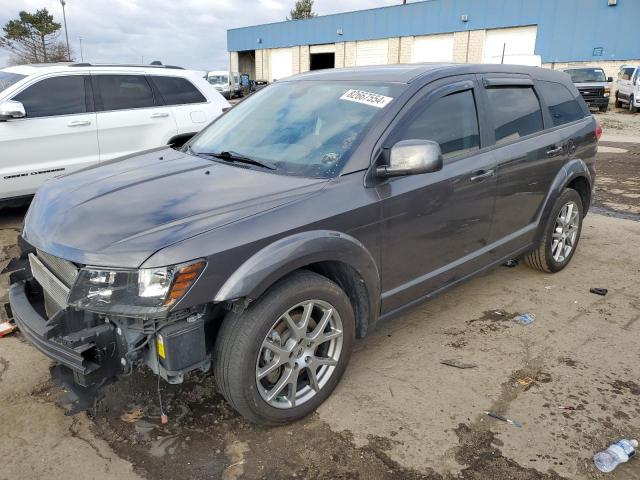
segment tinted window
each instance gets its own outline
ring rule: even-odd
[[[567,88],[563,85],[558,83],[541,81],[538,85],[539,90],[549,108],[553,121],[554,126],[561,125],[578,120],[585,116],[583,111],[578,102]]]
[[[0,93],[6,89],[20,80],[27,76],[3,71],[0,71]]]
[[[80,75],[49,78],[42,80],[31,86],[14,97],[13,99],[23,103],[28,118],[43,117],[61,115],[67,115],[87,112],[86,111],[84,77]]]
[[[486,90],[494,122],[496,143],[502,143],[534,133],[543,129],[543,124],[541,108],[538,99],[531,87],[499,87],[497,88],[490,88]]]
[[[152,80],[160,92],[166,104],[171,105],[176,105],[206,102],[206,98],[186,79],[177,77],[167,77],[153,76]]]
[[[128,109],[154,107],[154,100],[152,90],[145,77],[141,75],[97,75],[95,77],[101,96],[104,111]]]
[[[408,120],[405,128],[398,140],[419,139],[439,142],[444,158],[450,157],[471,151],[479,149],[479,132],[476,108],[473,94],[471,90],[467,90],[442,97],[422,110],[418,109]]]

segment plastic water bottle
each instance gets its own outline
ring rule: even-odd
[[[594,463],[599,470],[606,473],[614,470],[616,466],[629,460],[629,458],[635,455],[638,444],[638,440],[629,440],[623,439],[611,445],[607,450],[598,453],[594,455]]]

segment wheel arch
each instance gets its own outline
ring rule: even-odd
[[[549,190],[539,216],[538,221],[538,228],[536,236],[536,243],[538,243],[542,237],[550,214],[557,199],[565,188],[572,188],[578,192],[583,202],[583,213],[585,216],[591,203],[592,190],[593,186],[593,179],[588,167],[582,159],[572,159],[558,172]]]
[[[218,291],[214,299],[215,302],[234,302],[240,299],[251,301],[257,299],[275,283],[293,272],[302,269],[311,270],[337,283],[345,292],[351,301],[356,319],[356,331],[358,338],[364,337],[378,318],[380,306],[380,282],[378,269],[373,257],[363,244],[353,237],[340,232],[323,230],[298,233],[274,242],[256,253],[237,268]]]

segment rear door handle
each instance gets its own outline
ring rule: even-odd
[[[548,150],[547,151],[546,153],[548,157],[552,157],[558,155],[562,153],[564,148],[563,146],[559,146]]]
[[[481,182],[490,177],[494,175],[494,171],[495,170],[492,169],[488,170],[480,170],[476,172],[474,172],[474,175],[470,177],[470,181],[476,183]]]
[[[82,121],[78,120],[79,121],[72,121],[68,123],[68,127],[87,126],[91,125],[91,121],[85,120],[86,121]]]
[[[153,113],[151,116],[151,118],[164,118],[169,116],[169,114],[167,113],[162,112],[158,113]]]

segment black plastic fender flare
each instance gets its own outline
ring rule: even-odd
[[[536,233],[535,242],[538,243],[541,239],[545,229],[548,216],[549,216],[557,198],[561,195],[562,191],[575,179],[579,177],[585,177],[589,184],[590,192],[593,188],[594,180],[585,162],[581,159],[573,159],[566,163],[556,176],[547,194],[542,208],[541,208],[537,222],[538,228]],[[583,206],[585,212],[589,209],[589,204]]]

